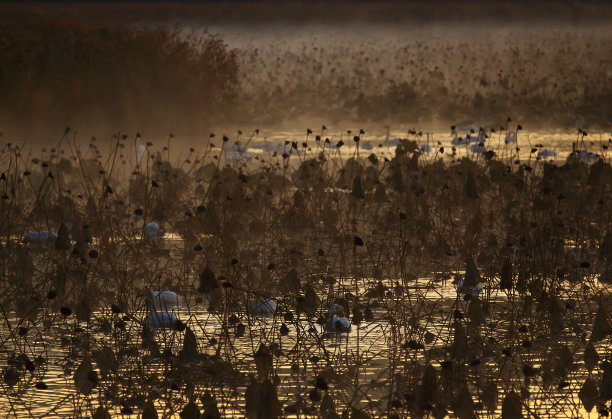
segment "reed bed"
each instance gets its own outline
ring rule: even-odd
[[[100,20],[69,13],[42,13],[14,6],[0,22],[0,107],[4,131],[23,133],[25,127],[42,138],[67,126],[92,128],[98,131],[110,126],[133,132],[145,127],[153,133],[205,134],[213,126],[272,125],[301,118],[305,126],[315,120],[342,123],[349,121],[446,126],[459,121],[488,126],[510,114],[533,127],[549,127],[606,129],[611,124],[609,106],[612,90],[609,21],[589,15],[577,23],[566,17],[543,19],[540,12],[522,20],[502,7],[494,20],[483,17],[469,25],[456,16],[403,24],[376,19],[370,23],[357,19],[337,26],[331,17],[311,26],[256,19],[250,24],[217,18],[181,21],[172,29],[158,25],[161,20],[150,17],[132,24],[114,25],[109,17]],[[508,22],[500,23],[508,12]]]
[[[201,130],[227,111],[234,100],[236,79],[238,71],[235,51],[228,50],[222,40],[203,31],[186,37],[176,28],[127,25],[99,25],[66,18],[53,18],[32,13],[7,13],[0,21],[0,107],[4,129],[12,128],[24,135],[57,132],[66,125],[97,127],[118,126],[135,129],[145,126],[154,131],[168,132],[180,126],[189,126],[195,131]]]
[[[2,334],[0,349],[2,408],[9,416],[71,415],[101,418],[116,415],[203,417],[373,417],[578,416],[594,410],[607,417],[612,396],[610,301],[612,234],[610,230],[612,170],[604,154],[594,165],[576,161],[516,160],[516,156],[422,154],[414,138],[401,140],[395,148],[359,149],[364,133],[354,131],[330,148],[325,127],[277,150],[231,159],[236,139],[212,134],[196,149],[178,150],[171,135],[163,144],[153,144],[137,135],[115,134],[103,148],[98,140],[83,144],[69,128],[55,147],[36,151],[5,142],[0,154],[0,236]],[[172,290],[184,297],[170,328],[150,327],[146,290]],[[330,329],[327,316],[331,304],[338,304],[351,324],[350,333]],[[273,298],[275,312],[267,317],[249,307]],[[49,240],[24,240],[24,232],[56,232]],[[265,142],[257,130],[241,138],[247,147]],[[162,229],[152,237],[146,226],[154,220]]]
[[[286,119],[290,121],[306,115],[336,122],[355,121],[362,124],[367,121],[445,126],[460,121],[485,125],[500,121],[510,114],[533,127],[559,127],[567,129],[590,126],[605,129],[610,126],[609,105],[612,94],[612,73],[607,69],[612,58],[606,46],[612,34],[603,22],[575,23],[547,21],[532,25],[514,21],[499,23],[485,19],[460,22],[450,19],[423,23],[391,24],[383,22],[351,23],[341,26],[331,24],[305,27],[287,25],[246,27],[243,34],[222,25],[213,26],[238,50],[241,73],[239,79],[243,99],[238,104],[251,119],[264,123]]]

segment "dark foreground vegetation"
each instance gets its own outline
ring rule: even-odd
[[[82,150],[69,130],[56,148],[31,153],[9,143],[1,151],[0,249],[2,330],[0,352],[2,407],[10,414],[118,415],[141,414],[146,418],[180,413],[184,417],[217,417],[238,414],[253,418],[289,416],[352,417],[471,417],[488,414],[510,418],[532,415],[579,416],[592,409],[609,416],[612,385],[610,302],[612,271],[611,195],[612,169],[604,157],[592,165],[576,161],[557,165],[539,160],[521,161],[486,156],[445,159],[423,156],[412,141],[402,141],[394,151],[362,154],[350,143],[326,149],[312,133],[280,153],[263,153],[249,160],[226,158],[233,142],[217,137],[178,161],[169,161],[173,138],[162,148],[119,134],[113,137],[111,151],[102,155],[95,141]],[[147,290],[173,290],[185,299],[175,311],[159,308],[171,322],[163,327],[151,323],[153,308],[147,306]],[[352,326],[349,332],[330,327],[329,308],[333,304]],[[41,409],[31,403],[52,390],[57,395]],[[24,232],[54,232],[47,241],[23,236]],[[258,304],[273,299],[277,310],[265,314]],[[341,147],[353,150],[341,159],[337,153]],[[255,132],[249,141],[262,141]],[[150,228],[154,220],[163,231]]]

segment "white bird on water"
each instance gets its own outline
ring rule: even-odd
[[[134,154],[136,158],[136,165],[139,165],[142,157],[145,153],[146,149],[145,145],[141,144],[140,141],[141,137],[140,133],[137,133],[134,140]]]
[[[272,316],[276,313],[277,305],[276,301],[272,299],[263,300],[261,299],[256,299],[248,302],[247,307],[249,312],[254,315],[259,316]]]
[[[581,161],[587,163],[593,163],[599,160],[601,158],[598,154],[584,150],[576,150],[576,143],[572,143],[572,148],[573,150],[568,157],[566,161]]]
[[[160,307],[156,306],[156,293],[159,301],[159,297],[160,293],[158,292],[154,292],[149,289],[145,290],[149,311],[149,312],[145,320],[145,325],[151,329],[158,329],[162,328],[165,329],[174,328],[178,322],[178,318],[173,314],[168,311],[168,308]],[[177,297],[175,293],[168,291]]]
[[[396,146],[400,144],[402,139],[398,138],[390,138],[390,127],[388,124],[386,127],[386,136],[385,140],[383,144],[385,146]]]
[[[244,152],[234,152],[232,153],[227,153],[225,156],[226,160],[231,161],[235,161],[248,160],[252,158],[252,155],[248,153]]]
[[[430,144],[430,136],[428,132],[427,135],[426,144],[421,145],[420,150],[424,153],[431,153],[433,150]]]
[[[516,131],[509,130],[507,135],[506,136],[506,140],[505,138],[504,143],[509,144],[516,144],[517,140],[517,135]]]
[[[329,332],[346,333],[350,332],[351,328],[351,324],[348,318],[346,318],[344,312],[344,308],[339,304],[334,303],[330,307],[328,314],[326,328]]]
[[[181,305],[183,301],[183,297],[170,290],[166,290],[162,291],[152,291],[153,301],[155,308],[161,310],[171,310]]]
[[[480,294],[483,290],[483,286],[482,282],[478,282],[475,286],[470,287],[466,286],[464,286],[464,277],[459,280],[459,281],[457,285],[457,293],[460,294],[469,294],[473,296],[476,296]]]
[[[155,222],[151,222],[146,224],[143,231],[143,239],[152,242],[156,242],[163,237],[163,233],[159,225]]]
[[[144,145],[140,144],[136,144],[135,147],[135,154],[137,162],[141,162],[140,161],[146,150],[146,148]]]
[[[542,149],[537,153],[537,157],[542,158],[549,158],[556,157],[557,154],[556,151],[549,149]]]
[[[374,146],[370,141],[364,141],[360,143],[360,145],[361,149],[368,150],[372,150]]]
[[[480,142],[478,143],[472,144],[470,147],[470,149],[472,153],[481,154],[485,153],[487,151],[485,146],[484,143]]]
[[[467,145],[470,141],[470,140],[467,136],[465,137],[459,137],[456,128],[457,127],[453,125],[452,127],[451,125],[451,136],[453,137],[451,141],[451,145]]]
[[[57,234],[50,231],[44,230],[42,231],[34,231],[26,232],[23,236],[26,241],[34,243],[41,243],[53,239],[57,239]]]

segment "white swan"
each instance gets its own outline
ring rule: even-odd
[[[227,152],[233,152],[244,153],[246,150],[246,146],[243,145],[240,141],[236,141],[234,144],[228,145],[224,147],[224,151]]]
[[[334,149],[332,148],[337,148],[342,145],[344,145],[344,144],[343,140],[341,145],[340,142],[341,141],[325,141],[324,143],[324,147]]]
[[[581,161],[587,163],[593,163],[599,160],[600,156],[598,154],[586,151],[587,150],[580,150],[578,151],[574,151],[568,156],[567,161]]]
[[[176,307],[181,305],[184,298],[172,291],[165,290],[163,291],[152,291],[153,302],[156,309],[165,311],[174,309]]]
[[[484,143],[480,142],[479,143],[475,143],[470,146],[470,149],[472,153],[481,154],[485,153],[487,151],[485,146]]]
[[[542,149],[537,153],[537,157],[542,158],[549,158],[556,157],[557,154],[556,151],[549,149]]]
[[[143,239],[147,241],[156,242],[163,237],[163,233],[159,225],[155,222],[150,222],[144,227],[143,234]]]
[[[472,135],[468,135],[467,138],[469,138],[470,142],[474,142],[479,144],[484,143],[485,143],[488,137],[485,132],[484,129],[480,128],[477,136]]]
[[[368,150],[372,150],[374,146],[373,145],[370,141],[362,141],[364,142],[360,142],[360,145],[361,149]]]
[[[252,156],[251,154],[244,152],[233,152],[225,155],[226,160],[234,161],[245,160],[249,160]]]
[[[344,333],[350,332],[351,328],[351,324],[348,318],[345,317],[344,312],[344,308],[339,304],[334,303],[330,307],[327,318],[326,329],[331,332]]]
[[[138,162],[141,159],[146,150],[145,146],[141,144],[137,144],[135,147],[135,154]]]
[[[458,128],[462,131],[473,133],[474,133],[480,129],[481,128],[475,125],[464,125],[466,126],[461,126]]]
[[[386,146],[396,146],[400,144],[402,139],[398,138],[390,138],[390,126],[386,124],[386,136],[383,145]]]
[[[453,137],[451,141],[451,145],[465,145],[469,143],[470,142],[469,138],[465,137],[459,137],[455,126],[453,126],[455,125],[451,126],[451,136]]]
[[[456,136],[451,140],[451,144],[454,145],[467,145],[470,141],[471,140],[467,137],[460,137]]]
[[[254,143],[249,145],[248,149],[265,151],[268,152],[284,152],[285,148],[283,145],[267,142],[261,142],[257,143]]]
[[[575,141],[572,145],[572,151],[567,158],[567,162],[574,161],[581,161],[587,163],[593,163],[599,160],[600,156],[595,153],[589,152],[585,150],[576,149],[576,145]]]
[[[178,321],[177,317],[164,308],[157,308],[155,302],[155,293],[149,289],[145,290],[149,311],[149,312],[145,320],[145,325],[151,329],[157,329],[162,328],[166,329],[175,327]]]
[[[144,145],[140,144],[140,134],[138,133],[135,138],[134,143],[134,152],[136,159],[136,165],[139,165],[142,157],[146,151],[146,147]]]
[[[509,130],[511,131],[508,131],[506,136],[505,139],[505,144],[516,143],[517,143],[517,132],[515,131]]]
[[[276,313],[277,305],[276,301],[272,299],[263,300],[261,299],[256,299],[248,302],[247,307],[250,313],[259,316],[272,316]]]
[[[482,282],[478,282],[475,286],[469,287],[463,285],[464,281],[464,277],[459,280],[459,281],[457,285],[457,293],[460,294],[471,294],[472,296],[476,296],[480,294],[483,290],[483,286]]]
[[[39,243],[44,242],[51,239],[57,239],[57,234],[46,230],[41,231],[34,231],[26,232],[23,236],[26,241],[30,242]]]
[[[420,150],[421,148],[421,152],[426,153],[431,153],[433,150],[431,146],[430,145],[430,137],[429,133],[427,133],[427,137],[426,144],[421,145]]]

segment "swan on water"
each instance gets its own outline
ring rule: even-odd
[[[557,153],[553,150],[549,149],[542,149],[537,153],[537,157],[542,158],[547,158],[556,157]]]
[[[401,138],[390,138],[390,126],[386,124],[386,136],[383,145],[386,146],[396,146],[400,144],[401,142]]]
[[[163,291],[152,291],[154,307],[157,309],[166,310],[171,310],[176,307],[181,305],[183,301],[183,297],[170,290],[165,290]]]
[[[469,144],[470,140],[467,136],[465,137],[459,137],[455,126],[453,126],[455,125],[451,126],[451,136],[453,137],[451,141],[451,145],[464,145]]]
[[[334,303],[330,307],[327,318],[326,329],[331,332],[344,333],[350,332],[351,328],[351,324],[348,318],[346,318],[344,312],[344,308],[339,304]]]
[[[475,143],[470,146],[470,150],[472,153],[481,154],[485,153],[487,151],[485,146],[484,143],[480,142],[479,143]]]
[[[424,153],[431,153],[433,150],[430,144],[430,136],[428,132],[427,135],[426,144],[421,145],[420,150]]]
[[[23,236],[26,241],[31,242],[38,243],[53,239],[57,239],[57,234],[50,231],[44,230],[42,231],[34,231],[26,232]]]
[[[475,286],[470,287],[466,286],[463,285],[464,281],[464,278],[461,278],[458,283],[457,286],[457,293],[460,294],[469,294],[473,296],[476,296],[480,294],[483,290],[483,286],[482,282],[478,282]]]
[[[144,227],[143,234],[143,239],[147,241],[155,242],[163,237],[163,232],[159,226],[156,222],[150,222]]]
[[[156,307],[156,293],[148,289],[145,290],[149,311],[149,312],[145,320],[145,325],[151,329],[157,329],[164,328],[162,329],[174,328],[178,322],[178,318],[173,314],[169,312],[167,308],[160,307]]]
[[[247,307],[249,312],[257,316],[272,316],[276,313],[277,305],[276,301],[272,299],[268,299],[264,300],[260,299],[256,299],[248,302]]]

